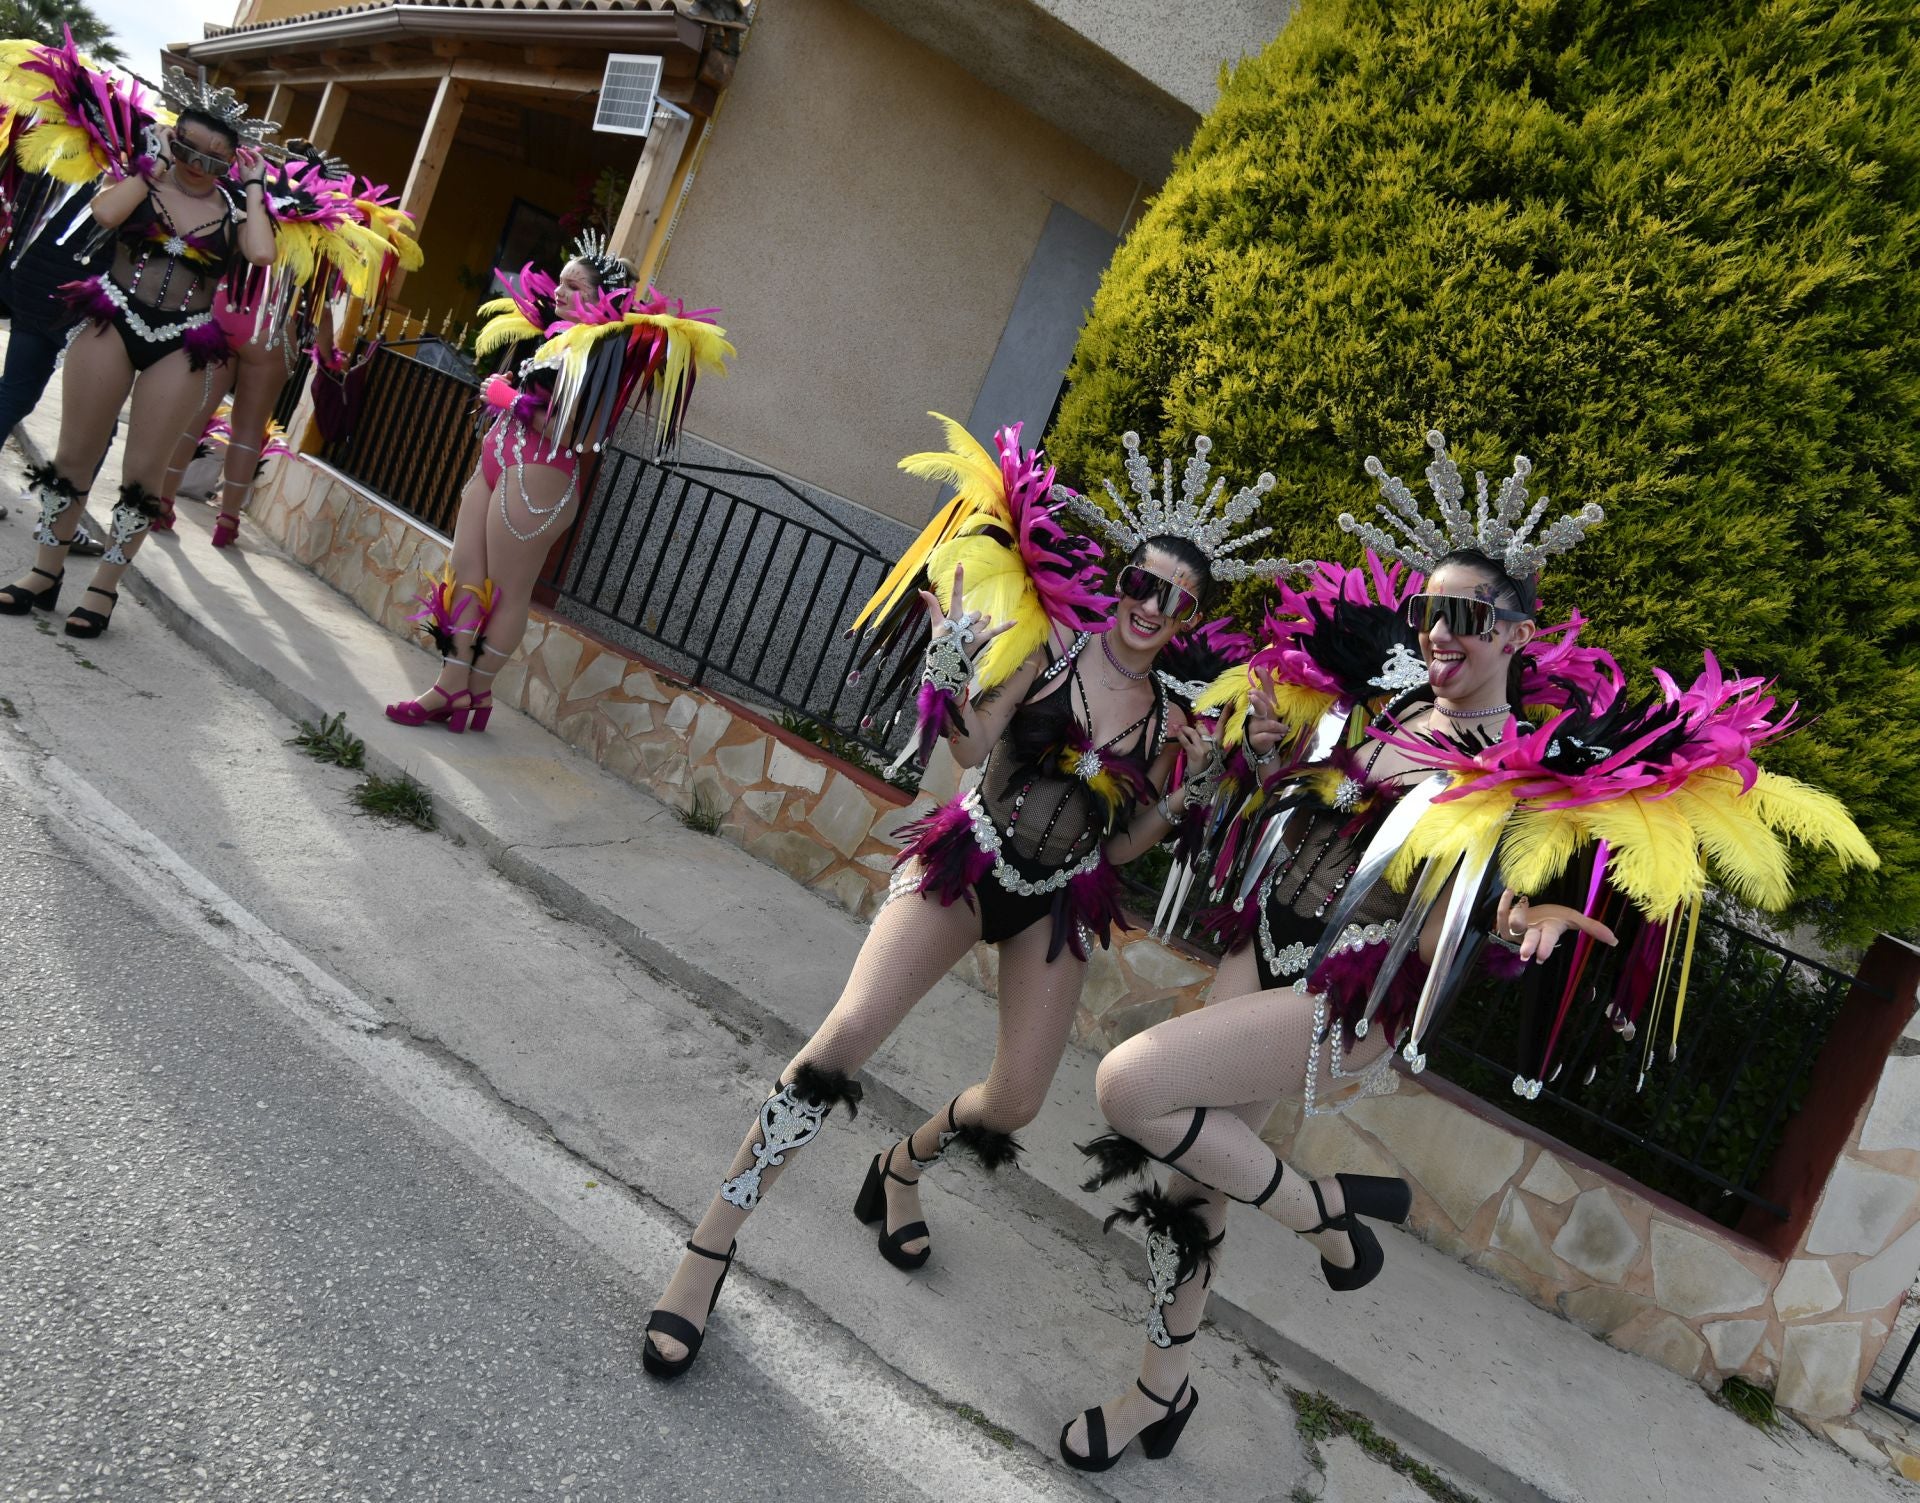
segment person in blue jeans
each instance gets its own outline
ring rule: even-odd
[[[91,236],[86,225],[63,245],[60,234],[84,211],[95,190],[91,183],[78,188],[51,216],[39,233],[0,252],[0,311],[10,320],[4,367],[0,372],[0,444],[37,407],[79,317],[57,293],[62,284],[85,278],[102,269],[111,255],[111,242],[102,243],[90,258],[79,253]],[[101,549],[83,534],[74,547],[76,553],[97,553]],[[30,205],[38,195],[23,189],[19,200]]]

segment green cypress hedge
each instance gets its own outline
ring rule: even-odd
[[[1920,594],[1915,557],[1920,431],[1920,28],[1909,0],[1641,0],[1305,0],[1279,40],[1232,71],[1216,107],[1110,266],[1082,337],[1049,448],[1069,476],[1118,475],[1118,434],[1133,427],[1160,453],[1208,431],[1231,474],[1277,473],[1266,517],[1293,556],[1355,557],[1334,517],[1376,499],[1359,463],[1371,451],[1417,484],[1427,427],[1445,429],[1463,467],[1503,471],[1510,452],[1527,452],[1559,506],[1600,501],[1609,521],[1543,580],[1549,612],[1579,604],[1644,688],[1653,663],[1688,678],[1708,647],[1739,671],[1775,676],[1808,723],[1764,760],[1844,797],[1884,857],[1879,874],[1842,876],[1814,859],[1800,862],[1803,913],[1842,939],[1920,926]]]

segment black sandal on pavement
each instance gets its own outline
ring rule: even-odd
[[[885,1180],[918,1187],[919,1180],[907,1180],[891,1170],[891,1154],[903,1144],[895,1143],[882,1155],[875,1155],[856,1201],[854,1213],[861,1222],[871,1224],[877,1221],[882,1224],[877,1245],[882,1256],[893,1266],[904,1271],[913,1271],[925,1265],[931,1254],[929,1229],[924,1221],[916,1220],[894,1230],[885,1225],[888,1209]],[[927,1243],[916,1251],[906,1251],[904,1243],[922,1239]],[[909,1161],[923,1164],[913,1153],[910,1138],[904,1141]]]
[[[1137,1380],[1135,1385],[1146,1397],[1166,1410],[1167,1416],[1143,1428],[1134,1438],[1141,1442],[1143,1453],[1149,1460],[1165,1459],[1172,1452],[1197,1405],[1197,1389],[1192,1389],[1190,1380],[1183,1378],[1171,1399],[1162,1398]],[[1116,1464],[1128,1447],[1108,1455],[1106,1429],[1102,1410],[1096,1406],[1083,1413],[1089,1450],[1085,1456],[1075,1453],[1066,1444],[1072,1421],[1062,1428],[1058,1450],[1063,1460],[1073,1469],[1089,1472],[1106,1471]],[[1177,1407],[1182,1397],[1191,1393],[1191,1400],[1183,1408]]]
[[[1329,1216],[1317,1181],[1308,1180],[1322,1219],[1318,1225],[1297,1234],[1308,1237],[1330,1230],[1345,1233],[1354,1251],[1354,1265],[1342,1269],[1321,1256],[1321,1269],[1328,1286],[1339,1292],[1352,1292],[1372,1282],[1384,1268],[1384,1252],[1374,1233],[1357,1218],[1363,1216],[1394,1223],[1404,1222],[1411,1213],[1412,1189],[1403,1178],[1341,1174],[1335,1176],[1342,1189],[1345,1207],[1339,1216]]]
[[[75,608],[70,614],[65,627],[65,634],[70,637],[81,638],[97,638],[107,631],[113,607],[110,603],[109,612],[103,613],[85,607]],[[85,594],[97,595],[117,605],[117,592],[91,585]]]
[[[674,1378],[684,1373],[697,1358],[704,1339],[704,1330],[677,1314],[657,1308],[650,1313],[645,1329],[647,1334],[643,1343],[643,1368],[652,1376],[662,1379]],[[687,1250],[713,1261],[722,1261],[724,1265],[713,1289],[707,1312],[710,1318],[732,1266],[737,1248],[737,1241],[731,1244],[724,1255],[699,1247],[690,1239],[685,1245]],[[684,1356],[670,1360],[660,1353],[651,1338],[655,1331],[686,1346]]]
[[[51,582],[45,588],[35,591],[24,585],[10,584],[0,589],[0,614],[13,615],[24,615],[35,609],[50,611],[56,606],[64,575],[52,575],[36,567],[29,572]]]

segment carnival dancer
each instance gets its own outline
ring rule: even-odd
[[[95,193],[78,225],[61,231],[113,239],[114,260],[106,272],[65,289],[92,324],[74,337],[66,352],[61,433],[54,462],[28,472],[41,511],[36,562],[26,575],[0,591],[0,614],[54,609],[87,489],[103,459],[120,406],[133,393],[118,499],[111,513],[111,541],[83,598],[65,623],[68,636],[96,637],[107,629],[121,576],[159,510],[158,496],[176,439],[205,398],[205,368],[226,359],[225,341],[211,314],[217,284],[237,257],[266,265],[274,251],[264,203],[258,142],[271,123],[250,118],[232,93],[171,69],[162,94],[178,114],[172,126],[160,125],[140,90],[90,70],[70,46],[38,49],[14,67],[5,87],[12,104],[28,77],[48,85],[35,103],[37,122],[18,131],[10,145],[25,166],[43,133],[79,143],[78,160],[115,181]],[[236,171],[241,185],[230,190],[225,180]]]
[[[277,163],[270,160],[262,184],[276,244],[271,265],[235,267],[224,281],[212,308],[233,355],[211,383],[207,402],[179,439],[162,490],[154,532],[173,532],[175,491],[222,403],[228,403],[223,479],[212,547],[223,550],[238,541],[241,517],[261,467],[273,410],[303,351],[316,342],[333,301],[347,295],[368,303],[385,283],[386,267],[399,260],[415,270],[422,263],[409,237],[395,244],[369,222],[347,165],[303,140],[294,140]]]
[[[1189,1353],[1218,1264],[1230,1199],[1253,1206],[1311,1243],[1331,1288],[1357,1291],[1380,1273],[1384,1251],[1363,1218],[1400,1223],[1412,1210],[1411,1188],[1400,1178],[1347,1174],[1312,1181],[1283,1163],[1259,1136],[1281,1098],[1301,1098],[1309,1115],[1337,1109],[1381,1083],[1397,1045],[1413,1071],[1426,1063],[1419,1045],[1438,1008],[1459,987],[1485,921],[1517,969],[1561,957],[1565,975],[1538,989],[1549,1015],[1518,1091],[1536,1096],[1570,1006],[1617,926],[1637,928],[1610,1017],[1623,1035],[1684,1007],[1689,936],[1709,869],[1741,897],[1775,906],[1787,901],[1783,831],[1869,865],[1876,859],[1836,802],[1752,765],[1751,749],[1787,728],[1762,684],[1708,672],[1684,694],[1666,678],[1653,701],[1629,700],[1609,658],[1575,645],[1579,622],[1542,635],[1536,611],[1538,569],[1603,519],[1592,505],[1534,534],[1547,500],[1528,508],[1523,457],[1490,506],[1484,476],[1471,514],[1459,472],[1436,431],[1427,475],[1442,515],[1427,519],[1404,484],[1369,457],[1398,537],[1343,515],[1374,551],[1420,571],[1409,579],[1372,557],[1365,573],[1324,567],[1314,591],[1288,595],[1237,688],[1218,696],[1272,795],[1268,828],[1241,832],[1255,854],[1213,887],[1229,899],[1214,922],[1246,940],[1221,965],[1209,1006],[1141,1033],[1109,1053],[1097,1075],[1100,1105],[1114,1133],[1088,1144],[1098,1186],[1159,1161],[1172,1171],[1164,1188],[1140,1191],[1117,1217],[1146,1223],[1150,1282],[1147,1344],[1134,1388],[1064,1425],[1059,1451],[1075,1469],[1107,1469],[1137,1436],[1149,1458],[1168,1455],[1198,1403]],[[1568,875],[1580,878],[1583,905],[1528,901]],[[1496,873],[1507,885],[1496,905],[1482,895]],[[1411,683],[1409,648],[1425,670]]]
[[[1200,746],[1154,669],[1170,638],[1195,622],[1210,585],[1284,562],[1246,563],[1229,556],[1267,531],[1231,536],[1273,481],[1268,475],[1222,504],[1223,481],[1209,493],[1204,446],[1188,469],[1183,493],[1141,513],[1118,576],[1118,598],[1097,593],[1104,572],[1098,545],[1063,528],[1043,457],[1020,448],[1018,427],[1000,431],[992,453],[944,418],[950,450],[908,457],[902,469],[957,489],[853,623],[867,637],[859,662],[897,651],[901,680],[918,665],[916,744],[923,754],[943,735],[962,767],[985,769],[977,785],[908,828],[887,901],[875,919],[844,990],[820,1028],[781,1072],[647,1325],[643,1365],[656,1377],[676,1377],[695,1361],[743,1224],[799,1150],[815,1139],[836,1102],[853,1109],[861,1092],[852,1077],[934,984],[980,940],[999,949],[999,1036],[987,1078],[964,1086],[940,1112],[874,1157],[854,1206],[857,1217],[876,1226],[878,1251],[893,1266],[910,1271],[928,1261],[932,1242],[918,1203],[920,1176],[950,1149],[965,1149],[991,1171],[1017,1156],[1015,1132],[1039,1113],[1076,1014],[1089,939],[1105,944],[1119,915],[1117,868],[1164,838],[1185,802],[1208,791],[1202,779],[1170,787],[1181,745]]]
[[[697,373],[722,374],[734,350],[707,311],[689,314],[651,289],[637,288],[633,268],[592,231],[580,239],[557,281],[531,268],[497,274],[510,291],[480,309],[489,319],[476,344],[482,356],[530,339],[543,341],[519,369],[519,387],[502,374],[488,379],[481,396],[493,415],[482,439],[480,465],[462,492],[449,564],[438,579],[429,579],[416,616],[442,655],[441,673],[420,698],[386,706],[387,717],[405,725],[444,724],[449,731],[485,730],[490,716],[492,683],[523,637],[540,564],[578,509],[582,475],[618,420],[635,400],[655,405],[655,446],[668,449],[677,435]]]

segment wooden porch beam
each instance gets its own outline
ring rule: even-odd
[[[644,264],[645,254],[667,204],[692,123],[687,113],[669,105],[657,109],[610,239],[616,253],[633,263],[643,286],[651,269]]]
[[[416,226],[424,227],[426,216],[457,132],[469,85],[448,74],[440,79],[424,130],[420,138],[402,197],[401,208],[411,215]],[[396,296],[404,278],[404,271],[396,269],[390,287]]]
[[[269,94],[264,112],[264,118],[284,125],[287,120],[287,113],[292,107],[294,91],[290,86],[280,83],[274,83]]]
[[[350,90],[337,81],[329,81],[324,88],[308,138],[323,151],[331,149],[350,98]]]
[[[451,77],[500,89],[541,94],[576,96],[599,92],[605,70],[584,68],[565,70],[457,58],[452,64]],[[272,71],[255,76],[254,87],[270,82],[274,88],[313,87],[335,82],[367,88],[405,88],[437,83],[450,74],[446,63],[427,60],[396,67],[369,65]]]

